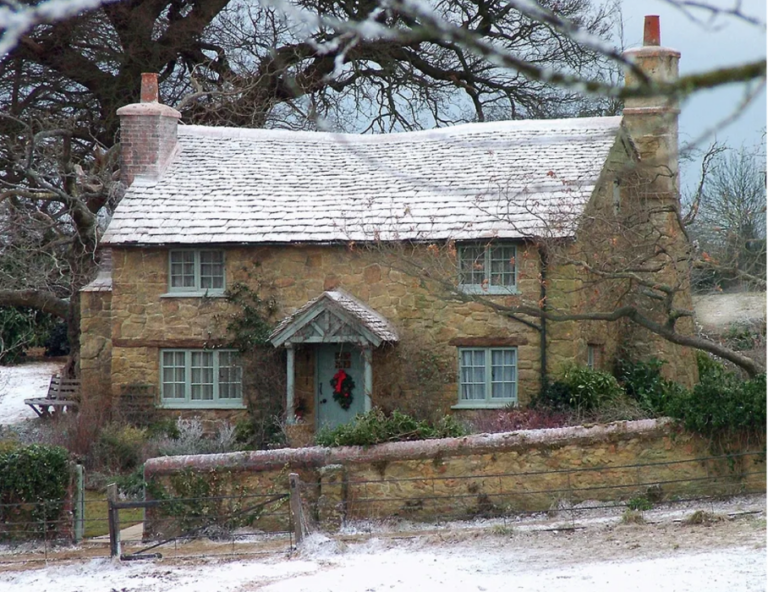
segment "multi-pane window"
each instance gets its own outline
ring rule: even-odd
[[[487,293],[508,293],[516,291],[516,245],[495,245],[491,244],[483,246],[463,246],[459,248],[459,281],[461,289],[468,292]]]
[[[169,291],[187,293],[222,293],[225,287],[224,274],[224,252],[220,250],[175,250],[170,252],[170,272]]]
[[[460,348],[459,353],[459,405],[493,406],[517,402],[517,348]]]
[[[168,406],[211,407],[242,406],[242,370],[237,352],[229,350],[162,350],[161,355],[161,395],[163,404]]]

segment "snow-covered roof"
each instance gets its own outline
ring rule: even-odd
[[[546,235],[563,236],[573,233],[573,223],[590,197],[621,127],[621,117],[608,117],[534,121],[505,121],[463,125],[433,130],[382,135],[363,135],[191,126],[179,126],[179,152],[161,179],[137,177],[118,207],[104,238],[104,243],[148,245],[171,244],[326,242],[340,241],[511,238]]]
[[[377,346],[382,342],[397,342],[399,338],[396,330],[386,318],[345,291],[338,289],[324,292],[304,305],[282,320],[269,336],[270,342],[277,347],[288,341],[311,342],[354,341],[359,337]],[[320,317],[324,312],[337,312],[336,321]],[[311,324],[319,325],[320,331],[304,331]],[[348,328],[344,326],[349,323],[354,324],[353,333],[349,333]],[[301,337],[296,336],[301,332]]]

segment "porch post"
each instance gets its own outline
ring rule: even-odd
[[[364,356],[364,411],[367,412],[371,410],[372,404],[371,396],[372,392],[373,377],[372,374],[372,349],[370,346],[366,346],[363,351]]]
[[[286,396],[286,420],[288,424],[295,424],[295,406],[294,402],[295,396],[295,351],[292,343],[286,343],[287,355],[287,383]]]

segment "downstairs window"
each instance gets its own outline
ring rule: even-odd
[[[174,349],[160,351],[161,403],[162,407],[191,408],[243,408],[242,385],[242,369],[237,350],[184,350]]]
[[[503,407],[517,402],[517,348],[459,348],[459,399],[458,408]]]

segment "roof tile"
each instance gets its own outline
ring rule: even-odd
[[[568,235],[593,191],[622,123],[619,117],[535,121],[507,121],[464,125],[427,131],[382,135],[361,135],[189,126],[179,127],[179,153],[161,180],[136,179],[117,208],[103,241],[108,244],[181,244],[247,242],[320,242],[383,239],[435,240],[440,239],[469,240],[482,237],[518,238],[542,234]]]

